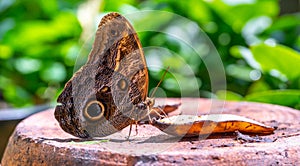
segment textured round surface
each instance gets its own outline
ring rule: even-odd
[[[268,138],[277,138],[276,142],[252,143],[247,143],[241,144],[235,140],[232,135],[222,135],[206,137],[181,139],[167,135],[151,125],[138,125],[138,133],[135,132],[135,125],[133,129],[129,142],[126,138],[128,135],[129,127],[119,132],[107,137],[90,140],[85,140],[71,136],[63,131],[59,126],[53,115],[53,109],[48,110],[34,115],[26,119],[19,124],[10,139],[2,160],[2,166],[11,165],[101,165],[140,165],[144,164],[155,165],[185,164],[208,165],[214,164],[223,165],[252,165],[256,164],[273,165],[292,164],[299,165],[300,151],[300,112],[290,108],[279,106],[259,103],[239,102],[227,102],[207,99],[187,98],[181,99],[157,99],[155,103],[162,104],[171,104],[181,102],[182,104],[178,109],[184,114],[190,114],[227,113],[238,115],[253,119],[268,125],[278,127],[274,135],[262,136]]]

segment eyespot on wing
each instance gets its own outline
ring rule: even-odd
[[[94,100],[92,101],[91,101],[85,106],[83,114],[86,119],[90,121],[96,121],[103,117],[105,111],[105,107],[104,106],[100,101]]]
[[[176,136],[190,137],[208,134],[227,133],[231,133],[237,131],[244,133],[254,134],[265,135],[273,134],[274,128],[261,123],[251,119],[236,115],[228,114],[211,114],[209,115],[196,116],[192,115],[179,115],[171,117],[153,121],[152,125],[156,127],[162,131],[168,134]]]

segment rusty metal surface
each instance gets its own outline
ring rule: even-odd
[[[259,164],[270,165],[299,164],[300,152],[300,112],[286,107],[266,104],[243,102],[226,102],[206,99],[186,98],[181,99],[158,99],[156,102],[161,104],[166,103],[170,104],[180,102],[183,104],[178,110],[186,114],[229,113],[244,116],[272,126],[279,126],[274,134],[266,137],[278,139],[274,142],[268,143],[249,143],[241,144],[234,140],[232,135],[222,135],[206,137],[183,139],[174,137],[167,135],[151,125],[139,125],[137,134],[133,131],[129,141],[125,139],[128,135],[129,127],[117,133],[107,137],[91,140],[85,140],[74,137],[62,131],[53,116],[53,109],[48,110],[34,115],[26,119],[19,124],[11,137],[2,160],[2,166],[11,165],[101,165],[168,165],[172,164],[179,165],[193,165],[197,164],[208,165],[216,164],[221,165],[250,165]]]

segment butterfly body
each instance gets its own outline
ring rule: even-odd
[[[75,136],[84,138],[89,137],[101,137],[109,135],[121,130],[146,116],[153,105],[154,100],[147,98],[148,86],[148,73],[146,63],[141,45],[136,33],[128,21],[124,17],[117,13],[111,13],[103,17],[98,28],[93,46],[86,64],[80,68],[66,84],[64,89],[56,101],[61,104],[56,106],[55,112],[55,116],[63,130]]]

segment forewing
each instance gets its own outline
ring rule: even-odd
[[[87,63],[73,75],[72,79],[68,81],[64,89],[58,98],[57,102],[60,103],[55,109],[55,117],[59,122],[61,127],[67,132],[75,136],[82,137],[99,137],[108,135],[116,132],[131,124],[133,120],[132,115],[137,114],[135,106],[145,100],[147,96],[148,86],[148,73],[144,56],[140,42],[134,30],[128,21],[122,16],[117,13],[110,13],[103,18],[100,23],[97,30],[94,44],[89,56]]]

